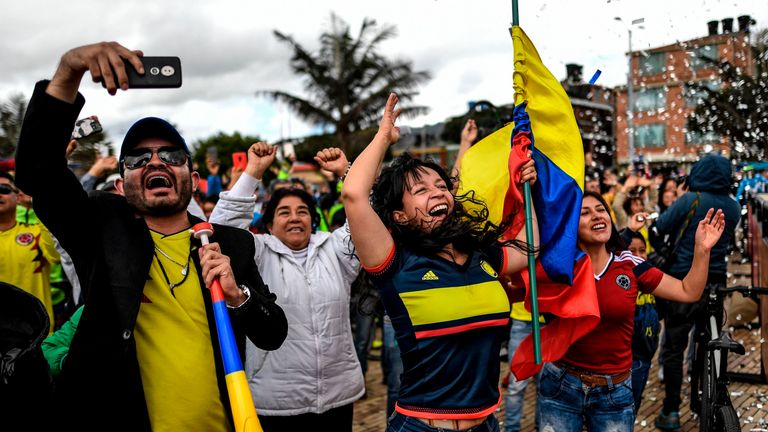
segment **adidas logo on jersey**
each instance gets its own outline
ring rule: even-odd
[[[423,275],[422,280],[429,280],[433,281],[438,280],[438,278],[432,270],[429,271]]]

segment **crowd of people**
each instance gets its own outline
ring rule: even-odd
[[[209,159],[207,180],[195,171],[186,141],[166,119],[141,118],[128,130],[117,157],[102,157],[80,179],[67,167],[67,157],[75,144],[69,134],[86,100],[77,90],[87,72],[111,94],[127,89],[126,62],[142,74],[141,53],[112,42],[78,47],[64,54],[52,79],[38,82],[29,104],[17,149],[15,173],[0,172],[0,280],[3,288],[15,286],[39,300],[39,311],[18,308],[13,327],[3,331],[3,351],[15,343],[19,349],[3,359],[4,400],[20,418],[45,401],[54,415],[25,421],[86,430],[111,425],[120,430],[232,430],[233,418],[209,287],[219,280],[260,423],[266,432],[310,429],[352,431],[354,402],[364,397],[368,350],[379,320],[382,324],[384,378],[388,388],[387,431],[501,430],[494,413],[504,400],[506,432],[520,430],[526,384],[537,381],[536,423],[539,430],[576,431],[631,430],[657,348],[665,380],[665,400],[655,425],[662,430],[678,430],[684,355],[692,325],[701,320],[702,293],[708,284],[725,285],[726,259],[742,208],[730,194],[733,182],[730,161],[714,153],[701,158],[686,176],[676,170],[653,176],[645,165],[621,176],[613,169],[587,170],[578,229],[578,247],[590,258],[598,295],[601,323],[531,379],[506,378],[506,395],[499,386],[502,344],[511,357],[536,320],[546,326],[546,317],[533,317],[520,300],[522,287],[508,286],[505,277],[527,268],[529,254],[540,250],[536,209],[532,209],[534,238],[502,236],[511,221],[489,222],[486,206],[471,193],[458,194],[462,156],[477,138],[477,125],[469,119],[462,132],[459,153],[452,169],[405,153],[386,163],[388,151],[399,139],[397,95],[388,96],[376,136],[353,162],[337,147],[319,151],[313,160],[329,181],[314,190],[276,161],[276,147],[260,142],[247,149],[247,165],[223,179],[214,160]],[[41,338],[12,332],[26,316],[48,316]],[[214,225],[213,243],[205,246],[188,233],[191,226],[206,220]],[[532,158],[520,167],[515,177],[536,187],[536,167]],[[272,169],[279,175],[267,185],[265,174]]]

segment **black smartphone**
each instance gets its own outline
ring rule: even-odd
[[[89,136],[95,134],[102,132],[103,130],[102,126],[98,120],[95,116],[78,120],[75,124],[73,132],[71,136],[73,140],[74,139],[79,140]]]
[[[179,88],[182,84],[182,74],[181,63],[179,57],[146,56],[141,58],[144,68],[145,73],[142,75],[137,72],[129,62],[125,62],[129,88]],[[102,80],[102,86],[106,87],[106,84]]]

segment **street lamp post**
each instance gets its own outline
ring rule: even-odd
[[[628,133],[627,137],[628,149],[628,162],[631,166],[633,162],[634,156],[634,128],[633,124],[634,102],[633,80],[632,67],[632,25],[638,25],[644,23],[644,18],[641,18],[632,20],[631,25],[627,27],[628,35],[628,42],[629,48],[628,57],[627,92],[627,117]],[[615,17],[614,19],[623,23],[623,20],[619,17]],[[640,29],[644,28],[643,26],[639,26]]]

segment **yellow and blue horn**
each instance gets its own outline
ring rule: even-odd
[[[219,343],[225,372],[226,383],[236,432],[263,432],[259,421],[239,354],[223,293],[219,280],[215,278],[210,290]],[[191,231],[195,238],[200,239],[203,246],[209,244],[209,236],[213,234],[213,228],[211,224],[203,222],[193,226]]]

